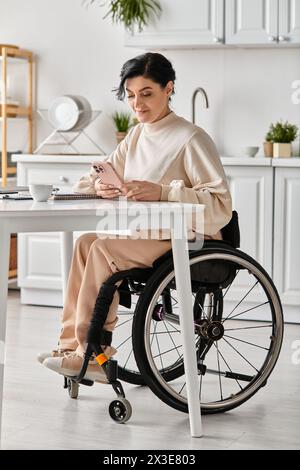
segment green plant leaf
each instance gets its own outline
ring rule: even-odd
[[[113,23],[122,23],[126,29],[133,33],[134,27],[137,26],[140,33],[144,27],[148,25],[153,14],[158,17],[162,10],[159,0],[108,0],[98,6],[102,7],[108,3],[109,3],[109,8],[103,18],[111,17]],[[85,0],[86,5],[92,4],[96,2],[96,0]]]
[[[298,134],[298,126],[291,124],[287,121],[284,122],[281,120],[275,123],[271,123],[269,130],[265,136],[266,141],[271,141],[275,143],[291,143],[297,138]]]
[[[131,126],[132,116],[130,113],[120,112],[115,112],[112,117],[114,121],[116,128],[118,132],[127,132],[128,130]]]

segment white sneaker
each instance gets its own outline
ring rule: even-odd
[[[50,352],[42,352],[38,353],[37,358],[38,361],[42,364],[46,358],[51,357],[62,357],[66,354],[68,354],[72,351],[71,350],[57,349],[59,350],[54,350]]]
[[[49,357],[44,360],[43,365],[48,368],[62,375],[69,376],[77,376],[81,370],[83,362],[83,358],[74,352],[72,353],[66,354],[62,357]],[[89,380],[98,382],[103,383],[108,383],[108,379],[104,370],[95,360],[90,360],[84,378]]]
[[[51,352],[42,352],[38,353],[37,358],[38,361],[42,364],[46,358],[51,357],[64,357],[67,353],[67,355],[73,352],[72,350],[64,349],[60,349],[56,350],[52,350]],[[112,346],[104,346],[102,347],[104,352],[107,357],[110,357],[116,354],[117,350]]]

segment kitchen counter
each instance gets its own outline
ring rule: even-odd
[[[221,156],[221,160],[223,165],[226,166],[263,166],[265,167],[272,166],[272,158],[258,157],[239,157]]]
[[[95,154],[79,155],[74,154],[74,155],[49,154],[16,154],[12,156],[12,161],[16,162],[33,163],[33,162],[38,163],[57,163],[55,162],[63,163],[88,163],[99,160],[99,159],[103,159],[106,155]]]
[[[272,166],[275,167],[300,167],[300,157],[292,157],[288,158],[273,158]]]
[[[16,154],[12,156],[12,161],[29,163],[33,162],[38,163],[88,163],[103,159],[106,155],[93,154],[81,155],[74,155],[40,154],[36,155],[28,154]],[[243,157],[221,156],[221,161],[224,166],[251,166],[258,167],[256,166],[271,167],[300,167],[300,157],[283,158],[249,157]]]

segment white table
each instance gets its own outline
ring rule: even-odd
[[[93,200],[44,202],[38,203],[31,201],[10,201],[0,200],[0,250],[1,254],[0,271],[0,433],[2,410],[6,323],[10,233],[62,231],[62,254],[63,282],[65,287],[70,265],[73,246],[73,231],[96,231],[133,228],[137,221],[141,229],[156,229],[160,228],[171,229],[172,237],[172,246],[178,298],[181,311],[185,313],[180,318],[186,379],[186,384],[191,436],[196,437],[202,437],[202,429],[199,402],[199,386],[194,339],[193,310],[186,235],[184,230],[186,218],[193,214],[203,221],[204,206],[200,205],[173,203],[140,202]]]

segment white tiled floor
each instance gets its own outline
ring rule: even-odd
[[[79,398],[75,400],[70,399],[66,391],[62,387],[62,378],[45,368],[36,361],[36,353],[41,350],[49,350],[55,346],[60,328],[59,321],[61,309],[20,305],[18,291],[10,291],[7,337],[2,448],[7,449],[271,449],[293,449],[300,448],[300,365],[292,364],[292,342],[300,337],[300,325],[286,325],[284,344],[280,359],[266,387],[242,406],[228,413],[203,417],[204,437],[200,439],[190,438],[188,416],[169,407],[155,397],[148,388],[125,385],[127,396],[133,407],[132,419],[126,425],[119,425],[113,422],[108,414],[108,405],[115,396],[110,386],[97,384],[90,388],[81,386]]]

